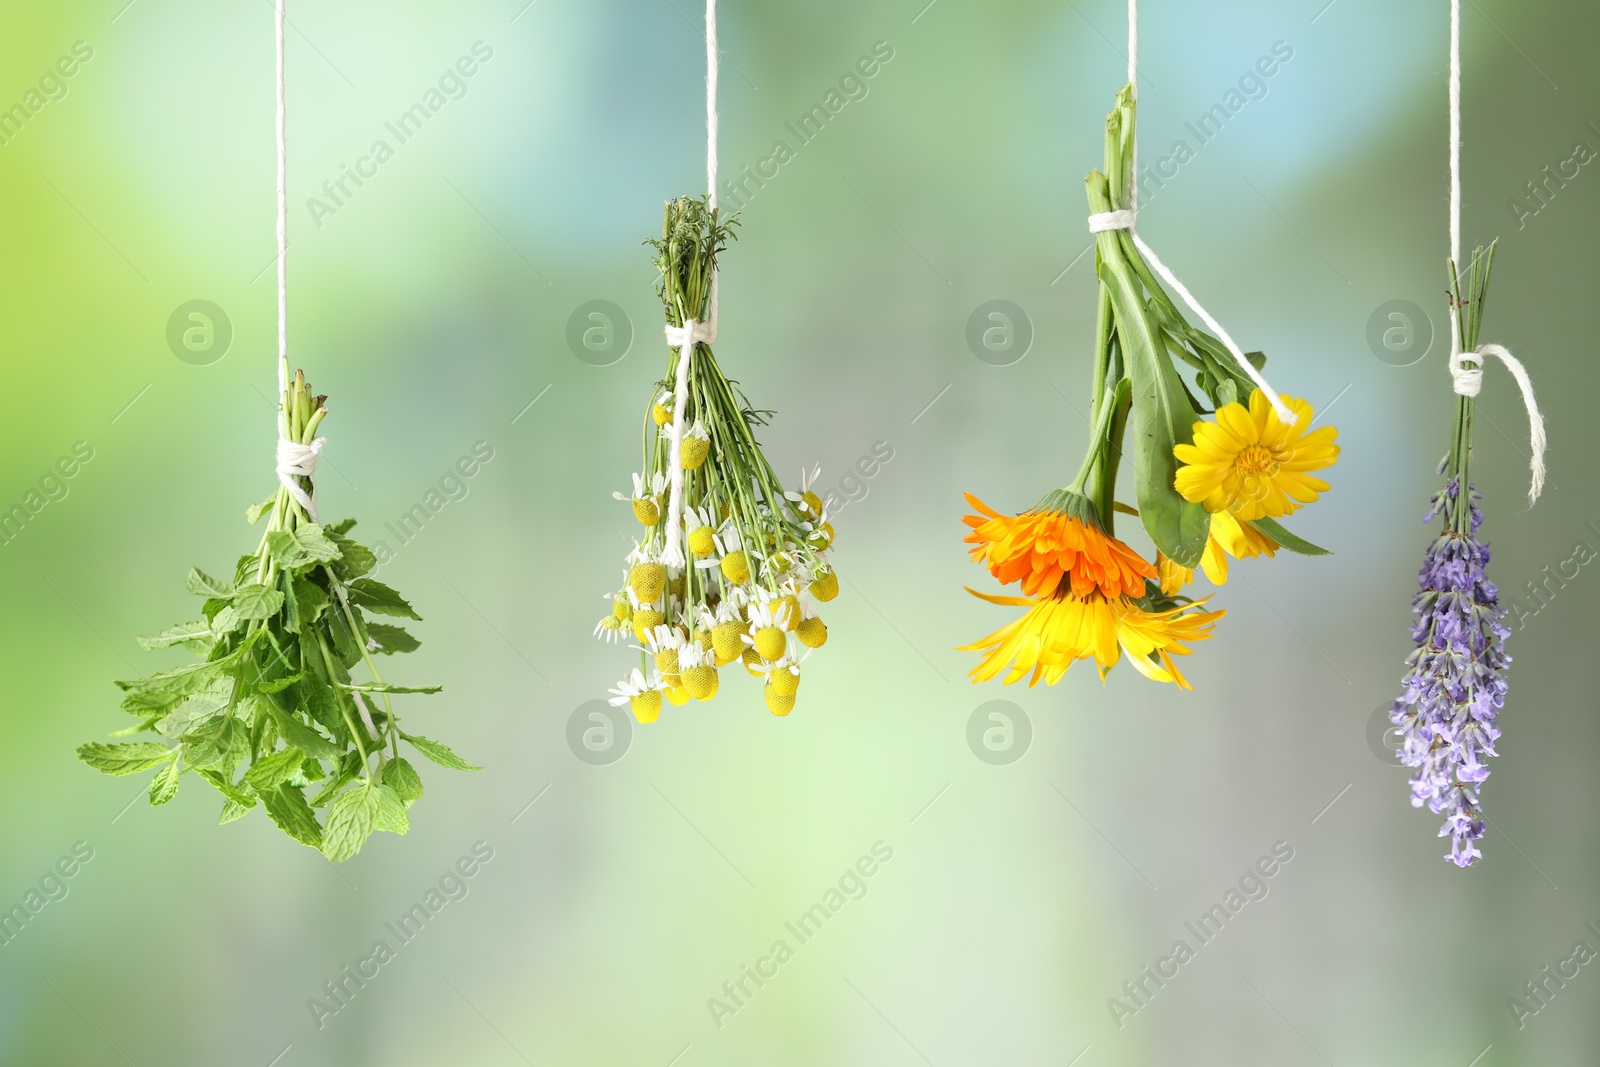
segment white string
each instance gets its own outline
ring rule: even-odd
[[[277,217],[278,383],[280,398],[287,402],[288,378],[287,329],[287,217],[286,148],[285,29],[285,0],[275,0],[275,63],[276,115],[275,130],[277,173]],[[317,518],[314,480],[317,460],[326,443],[326,438],[317,437],[308,446],[289,439],[284,434],[288,416],[286,411],[280,410],[277,420],[276,472],[280,483],[314,523]],[[301,477],[313,485],[310,494],[298,483]]]
[[[317,460],[326,443],[326,437],[317,437],[307,446],[280,436],[277,443],[276,470],[280,483],[300,505],[314,523],[317,518],[314,480]],[[312,482],[312,490],[309,494],[298,482],[299,477]]]
[[[667,344],[680,352],[675,378],[672,421],[667,430],[669,442],[669,484],[666,538],[661,561],[668,567],[683,567],[686,562],[681,546],[685,475],[681,461],[682,438],[689,430],[686,409],[694,348],[698,343],[713,344],[717,338],[718,277],[713,270],[708,306],[708,322],[687,319],[681,327],[665,326]],[[706,58],[707,206],[714,213],[717,206],[719,120],[717,110],[720,59],[716,17],[716,0],[706,0],[705,19]]]
[[[276,99],[277,211],[276,228],[278,259],[278,380],[280,397],[287,391],[287,219],[285,45],[285,0],[276,0],[275,12],[276,82]]]
[[[1132,172],[1130,176],[1127,209],[1089,215],[1088,226],[1092,234],[1126,229],[1146,261],[1166,283],[1218,338],[1269,402],[1283,424],[1294,425],[1298,419],[1225,329],[1200,303],[1136,231],[1139,177],[1137,133],[1135,128],[1132,149]],[[1138,0],[1128,0],[1128,80],[1132,100],[1138,100]]]
[[[668,509],[665,545],[661,560],[667,567],[683,567],[686,562],[681,546],[685,472],[682,466],[682,438],[690,429],[685,415],[693,352],[697,343],[713,343],[717,337],[714,324],[689,319],[680,327],[666,326],[665,333],[668,344],[680,350],[673,401],[672,420],[667,430],[669,444],[668,463],[669,476]]]
[[[1503,346],[1496,344],[1481,344],[1471,353],[1462,353],[1458,314],[1453,307],[1450,316],[1452,344],[1448,366],[1454,393],[1463,397],[1476,398],[1481,390],[1483,356],[1499,358],[1518,385],[1529,419],[1531,448],[1529,501],[1532,506],[1541,494],[1546,477],[1544,457],[1547,441],[1544,420],[1537,403],[1532,383],[1524,365]],[[1450,68],[1448,81],[1450,144],[1450,204],[1449,235],[1451,260],[1457,273],[1458,288],[1461,268],[1461,226],[1462,204],[1461,153],[1462,105],[1461,0],[1451,0],[1450,39]]]

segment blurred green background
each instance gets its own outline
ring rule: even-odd
[[[1466,13],[1466,240],[1503,238],[1485,333],[1527,361],[1550,423],[1552,486],[1535,512],[1525,504],[1527,422],[1507,376],[1488,371],[1476,466],[1502,591],[1521,604],[1482,865],[1457,871],[1382,746],[1380,709],[1397,690],[1428,495],[1452,414],[1443,349],[1446,5],[1357,0],[1144,5],[1144,160],[1156,162],[1278,42],[1293,54],[1148,203],[1140,229],[1246,347],[1267,350],[1275,384],[1330,411],[1345,448],[1329,495],[1296,524],[1335,557],[1248,562],[1214,601],[1230,615],[1187,664],[1193,694],[1080,666],[1056,689],[969,687],[962,645],[1011,617],[961,591],[994,586],[964,555],[962,490],[1014,512],[1070,477],[1080,456],[1094,297],[1081,176],[1100,161],[1102,119],[1123,76],[1123,6],[1115,0],[723,4],[723,173],[758,166],[781,138],[795,155],[750,197],[722,278],[720,358],[758,403],[780,411],[764,442],[786,478],[815,461],[845,505],[835,518],[844,586],[792,717],[768,716],[755,686],[730,675],[717,702],[608,739],[588,708],[632,661],[589,636],[622,567],[640,410],[666,359],[646,249],[664,199],[702,187],[701,11],[689,0],[293,4],[289,13],[292,357],[331,399],[321,501],[396,551],[381,573],[422,609],[424,648],[394,673],[447,688],[401,713],[489,769],[431,774],[409,838],[382,837],[337,869],[254,815],[219,829],[216,797],[189,785],[167,810],[77,763],[73,747],[124,726],[111,680],[172,663],[133,640],[195,613],[181,579],[191,564],[217,570],[254,544],[241,512],[271,489],[273,334],[272,4],[150,0],[42,4],[0,8],[0,104],[41,102],[0,147],[0,323],[10,401],[0,429],[0,509],[22,504],[79,441],[93,454],[0,549],[6,741],[0,748],[0,906],[44,904],[0,951],[0,1062],[25,1065],[1016,1064],[1593,1065],[1600,1042],[1600,964],[1589,963],[1519,1021],[1509,1001],[1600,935],[1593,612],[1600,516],[1581,431],[1599,379],[1591,323],[1600,180],[1574,147],[1600,150],[1599,12],[1592,4],[1469,0]],[[1107,1006],[1159,959],[1279,841],[1294,859],[1131,1018]],[[477,844],[494,857],[331,1018],[311,1007]],[[479,441],[494,457],[408,544],[385,534]],[[893,56],[808,145],[787,130],[881,41]],[[806,944],[786,930],[876,844],[893,855]],[[405,145],[385,130],[479,42],[492,53]],[[232,343],[177,358],[166,337],[173,312],[196,299],[223,309]],[[992,299],[1021,307],[1032,344],[995,352],[968,344],[969,319]],[[331,213],[315,219],[306,201],[384,138],[396,152]],[[709,1003],[782,939],[794,955],[717,1019]],[[592,300],[621,308],[592,339],[601,351],[568,346],[569,319]],[[1369,345],[1373,316],[1399,344]]]

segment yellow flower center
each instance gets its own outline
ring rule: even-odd
[[[1262,445],[1251,445],[1244,448],[1237,456],[1236,465],[1240,473],[1247,475],[1275,475],[1278,465],[1277,458],[1270,449]]]

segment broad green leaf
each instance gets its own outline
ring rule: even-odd
[[[418,774],[412,765],[403,756],[388,761],[382,767],[381,778],[384,785],[391,788],[402,801],[410,802],[420,798],[425,791]]]
[[[385,784],[378,788],[379,803],[375,818],[375,829],[403,835],[409,831],[410,825],[405,804],[389,785]]]
[[[152,779],[149,789],[150,802],[152,806],[159,806],[170,802],[175,796],[179,786],[180,764],[175,759]]]
[[[442,686],[427,686],[421,687],[405,686],[386,683],[350,683],[342,686],[345,690],[370,694],[432,694],[442,691]]]
[[[276,789],[259,794],[262,804],[272,821],[288,835],[303,844],[320,849],[322,841],[322,831],[311,808],[307,804],[301,790],[285,785],[281,785]]]
[[[1136,496],[1142,522],[1157,547],[1176,563],[1189,567],[1198,566],[1209,536],[1209,516],[1200,505],[1187,502],[1173,489],[1178,463],[1172,449],[1178,443],[1190,443],[1196,417],[1179,376],[1165,351],[1157,348],[1155,331],[1145,311],[1140,286],[1123,257],[1123,250],[1114,233],[1100,234],[1099,278],[1110,294],[1117,332],[1132,383],[1132,406],[1128,427],[1135,463]]]
[[[1331,551],[1320,547],[1294,535],[1275,520],[1266,517],[1248,523],[1260,532],[1275,541],[1282,547],[1294,553],[1310,556],[1332,555]]]
[[[266,539],[268,553],[284,568],[290,570],[300,570],[319,563],[327,563],[340,558],[340,548],[325,533],[322,526],[315,524],[305,524],[293,530],[280,530],[269,533]]]
[[[426,757],[432,761],[449,769],[464,770],[478,770],[483,768],[468,763],[443,744],[423,737],[407,734],[402,731],[401,736]]]
[[[321,846],[324,855],[333,862],[343,862],[356,854],[373,832],[382,800],[380,788],[362,783],[339,795],[328,810]]]
[[[185,583],[186,589],[193,594],[209,598],[226,600],[233,594],[233,588],[230,584],[211,577],[197,568],[191,568]]]
[[[277,614],[283,605],[283,595],[279,590],[255,583],[249,583],[241,586],[235,591],[231,607],[240,621],[246,621],[269,618]]]
[[[137,773],[154,768],[175,758],[179,750],[154,742],[135,743],[111,745],[100,743],[89,743],[81,745],[77,750],[78,757],[88,765],[109,775],[122,776]]]
[[[332,535],[337,536],[345,536],[356,524],[356,519],[350,517],[328,525],[324,528]]]
[[[368,622],[366,628],[368,636],[377,646],[376,651],[382,654],[388,654],[412,652],[420,647],[420,641],[401,627],[378,623]]]
[[[285,743],[307,755],[320,758],[339,758],[345,752],[342,748],[326,740],[312,728],[300,722],[296,717],[269,703],[267,707]]]
[[[371,578],[361,578],[349,584],[348,593],[351,603],[373,613],[421,620],[406,600],[390,587]]]
[[[273,789],[285,782],[297,772],[303,759],[303,753],[298,748],[291,746],[257,760],[245,775],[244,781],[259,792],[265,792]]]
[[[136,639],[141,647],[147,650],[161,649],[182,645],[202,654],[209,648],[213,640],[213,635],[208,622],[202,620],[174,626],[155,635],[141,636]]]

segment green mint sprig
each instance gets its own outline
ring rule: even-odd
[[[240,558],[229,581],[191,569],[185,586],[204,600],[200,618],[139,640],[146,649],[184,648],[198,656],[198,661],[117,684],[125,693],[121,707],[140,722],[112,736],[156,734],[161,740],[80,746],[79,759],[108,775],[127,775],[157,770],[148,790],[152,806],[173,801],[183,776],[191,771],[223,795],[220,823],[229,823],[259,806],[287,835],[338,862],[355,855],[375,830],[406,834],[409,808],[424,792],[416,768],[401,754],[401,741],[443,767],[477,770],[441,743],[403,731],[390,699],[395,695],[439,692],[439,687],[407,687],[384,682],[373,656],[415,651],[420,642],[399,625],[369,621],[371,615],[421,620],[400,593],[368,576],[377,560],[371,551],[348,536],[355,520],[320,525],[282,484],[271,498],[246,510],[250,523],[268,520],[257,550]],[[302,373],[296,373],[283,396],[280,429],[287,440],[310,446],[326,413],[325,397],[313,397]],[[313,489],[309,478],[294,479],[308,498]],[[364,664],[367,680],[357,681],[351,671]]]

